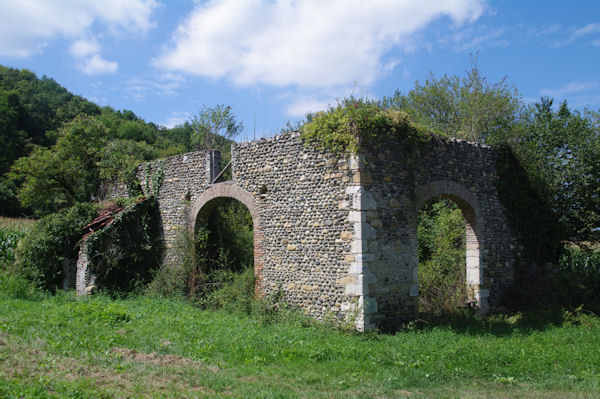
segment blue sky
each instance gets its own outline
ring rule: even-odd
[[[507,77],[507,82],[516,86],[526,102],[535,102],[542,96],[553,96],[556,102],[565,99],[575,108],[600,109],[600,1],[456,0],[403,1],[399,0],[222,0],[218,1],[110,0],[0,0],[0,64],[17,68],[28,68],[37,74],[51,77],[71,91],[102,105],[131,110],[146,120],[169,127],[190,119],[202,106],[229,105],[247,128],[240,140],[273,135],[289,121],[299,120],[307,111],[316,111],[349,95],[379,98],[392,95],[396,89],[406,92],[431,72],[436,76],[462,74],[470,67],[470,54],[477,54],[481,70],[492,83]]]

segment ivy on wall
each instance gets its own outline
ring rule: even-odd
[[[161,261],[164,248],[161,231],[160,218],[156,197],[151,196],[131,205],[115,215],[112,223],[90,236],[87,240],[87,252],[90,272],[95,275],[98,288],[114,293],[133,291],[144,286],[150,282],[154,271],[158,269]]]
[[[164,160],[158,160],[160,161],[146,163],[144,171],[145,171],[145,192],[149,195],[154,197],[158,197],[161,187],[163,183],[165,174],[164,169]]]

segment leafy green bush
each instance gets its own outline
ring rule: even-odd
[[[562,254],[559,259],[559,267],[561,270],[583,274],[591,278],[600,279],[600,249],[592,250],[588,250],[575,246],[566,246],[564,249]]]
[[[596,312],[600,312],[600,249],[593,250],[581,248],[577,246],[570,245],[566,245],[559,259],[558,266],[558,270],[554,271],[553,292],[557,292],[561,293],[561,306],[566,306],[572,309],[578,306]]]
[[[198,239],[199,235],[194,236],[186,231],[181,231],[175,243],[172,253],[173,258],[161,265],[159,269],[154,272],[154,277],[146,289],[147,295],[169,298],[183,298],[189,296],[190,288],[190,274],[194,271],[197,266],[196,240]]]
[[[410,122],[408,114],[403,111],[391,109],[385,109],[379,102],[355,98],[351,97],[343,100],[334,107],[316,113],[309,122],[304,125],[301,131],[301,136],[304,141],[315,143],[321,148],[337,154],[344,153],[356,153],[364,145],[370,145],[380,143],[393,137],[401,136],[410,141],[419,142],[425,141],[426,137],[418,126]]]
[[[253,264],[253,224],[252,217],[248,209],[240,202],[236,200],[227,198],[221,201],[213,211],[206,226],[208,234],[206,245],[207,256],[209,264],[207,266],[209,270],[220,269],[227,269],[238,272]]]
[[[16,268],[21,272],[38,287],[48,290],[54,291],[57,287],[62,285],[64,261],[73,261],[77,258],[78,244],[83,232],[83,227],[91,221],[97,213],[98,205],[87,203],[82,203],[47,216],[41,219],[22,240],[17,248],[16,257]]]
[[[419,262],[418,269],[419,291],[419,307],[421,312],[437,314],[445,312],[452,312],[465,305],[468,298],[465,275],[466,271],[465,258],[465,222],[461,210],[450,200],[438,198],[428,202],[419,212],[418,235],[418,244]]]
[[[223,309],[234,312],[238,312],[244,314],[249,314],[252,310],[254,302],[254,294],[255,284],[254,271],[252,267],[248,267],[240,273],[230,273],[227,279],[223,283],[222,287],[210,292],[201,300],[200,305],[205,308],[214,309]]]
[[[524,310],[529,309],[554,309],[554,311],[565,309],[569,311],[580,308],[600,314],[600,275],[598,266],[600,262],[600,251],[584,250],[568,243],[562,250],[557,263],[549,262],[541,264],[534,262],[525,263],[525,260],[518,259],[517,267],[515,269],[515,280],[512,289],[506,300],[505,305],[512,309]]]

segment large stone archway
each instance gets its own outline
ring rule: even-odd
[[[466,241],[466,281],[468,288],[470,299],[475,301],[481,314],[486,314],[489,310],[488,298],[489,294],[489,289],[482,287],[483,280],[480,252],[483,248],[484,243],[482,241],[485,224],[480,210],[478,196],[459,183],[445,180],[441,180],[432,182],[422,187],[417,188],[415,192],[415,213],[419,211],[429,199],[436,197],[444,197],[453,201],[461,210],[465,221]]]
[[[199,222],[207,220],[213,210],[218,204],[220,199],[228,198],[232,198],[242,203],[249,211],[252,217],[253,225],[254,268],[256,293],[260,295],[262,291],[261,287],[263,264],[263,257],[264,253],[262,247],[263,236],[261,224],[261,218],[257,203],[249,192],[230,182],[211,185],[194,200],[188,212],[188,229],[193,235]]]

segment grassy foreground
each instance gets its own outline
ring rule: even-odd
[[[19,398],[200,397],[308,397],[495,397],[584,398],[600,396],[600,318],[593,316],[564,313],[555,324],[531,319],[526,316],[498,317],[484,321],[469,318],[421,330],[407,330],[394,335],[376,334],[356,334],[332,330],[323,326],[303,326],[299,318],[275,323],[267,317],[246,317],[219,311],[200,310],[182,302],[144,297],[114,301],[104,297],[75,301],[70,293],[37,299],[0,299],[0,397]]]

